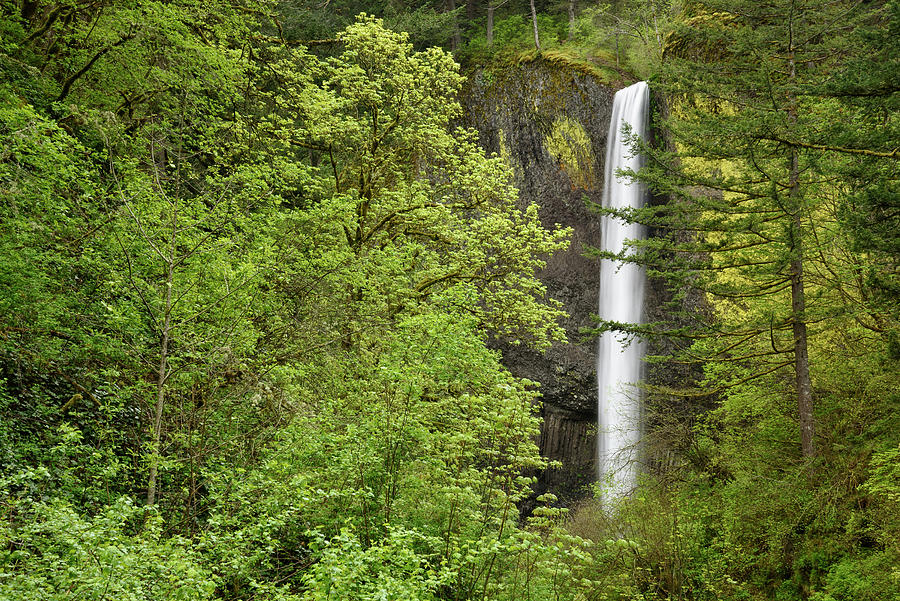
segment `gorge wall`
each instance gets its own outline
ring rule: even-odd
[[[544,226],[558,224],[574,228],[570,249],[550,257],[540,276],[552,297],[562,302],[570,317],[563,323],[569,339],[567,344],[555,344],[544,356],[519,346],[500,345],[506,366],[517,376],[541,382],[543,423],[539,443],[542,455],[562,462],[563,466],[540,474],[536,492],[552,490],[564,504],[587,495],[585,487],[596,478],[596,425],[597,421],[596,340],[580,332],[595,325],[592,316],[597,314],[599,279],[599,260],[584,257],[585,246],[600,247],[600,217],[588,209],[587,201],[601,204],[605,154],[614,91],[633,82],[608,76],[588,66],[557,60],[540,59],[497,67],[480,69],[471,74],[463,100],[468,125],[478,130],[482,147],[501,156],[513,168],[522,205],[537,202]]]

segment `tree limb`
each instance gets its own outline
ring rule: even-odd
[[[113,44],[101,50],[96,54],[77,72],[71,76],[64,82],[60,93],[56,100],[58,102],[64,100],[69,93],[72,85],[90,69],[100,58],[113,49],[136,37],[136,33],[129,33]]]

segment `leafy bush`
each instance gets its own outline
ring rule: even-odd
[[[303,599],[309,601],[321,601],[336,599],[351,601],[377,599],[396,601],[429,601],[435,599],[436,591],[449,579],[450,573],[434,561],[435,557],[421,554],[421,548],[425,542],[425,548],[438,546],[439,541],[427,540],[417,532],[394,527],[386,536],[375,545],[364,547],[358,535],[349,529],[343,529],[340,534],[329,540],[320,537],[315,543],[321,550],[320,560],[309,572],[305,580],[309,588]]]
[[[199,556],[190,547],[190,542],[178,536],[163,536],[163,521],[156,512],[137,506],[127,497],[122,497],[94,517],[81,516],[68,502],[56,500],[34,503],[23,500],[14,502],[7,498],[6,515],[0,526],[0,598],[27,601],[49,601],[74,598],[88,600],[114,599],[118,601],[201,600],[210,598],[215,588],[210,572],[202,566]],[[31,479],[41,478],[39,472],[21,475]]]

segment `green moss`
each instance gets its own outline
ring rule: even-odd
[[[564,116],[559,118],[553,123],[550,134],[545,137],[544,144],[549,153],[557,162],[560,168],[565,171],[574,186],[584,189],[592,189],[596,187],[597,181],[594,167],[595,159],[588,132],[577,122]]]
[[[556,66],[567,68],[594,77],[601,83],[615,87],[623,87],[632,83],[637,80],[632,75],[609,64],[605,64],[598,58],[590,59],[562,51],[547,51],[543,55],[544,60]]]
[[[622,88],[638,80],[633,75],[620,68],[615,66],[599,55],[591,57],[581,56],[570,51],[558,49],[541,52],[534,50],[522,52],[512,57],[508,62],[513,65],[522,65],[542,61],[568,71],[593,77],[600,83],[615,88]]]
[[[735,19],[734,15],[723,12],[702,13],[685,21],[684,28],[670,33],[666,37],[663,52],[663,57],[677,57],[708,62],[712,62],[723,59],[727,55],[727,50],[718,39],[720,31],[733,26]]]

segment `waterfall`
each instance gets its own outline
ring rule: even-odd
[[[637,474],[637,453],[642,431],[641,401],[639,390],[633,385],[642,379],[645,344],[637,338],[627,342],[620,332],[608,331],[600,336],[597,363],[598,389],[598,462],[600,482],[604,487],[604,498],[615,499],[629,494],[635,485]],[[612,208],[643,207],[646,197],[645,185],[615,176],[618,169],[638,170],[644,161],[640,155],[634,157],[622,131],[623,124],[629,123],[632,133],[646,140],[649,111],[649,89],[646,82],[640,82],[615,93],[608,138],[603,206]],[[643,268],[634,264],[602,259],[600,268],[599,317],[604,320],[627,323],[641,323],[643,316],[644,293],[646,276]],[[601,250],[621,253],[626,239],[642,239],[645,235],[644,227],[604,215],[601,225]]]

